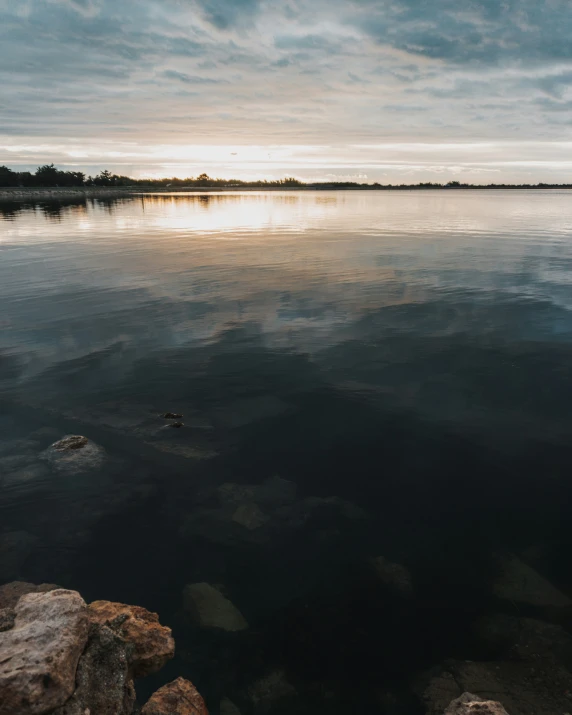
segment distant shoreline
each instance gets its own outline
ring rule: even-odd
[[[430,187],[420,186],[399,186],[359,185],[342,187],[323,185],[304,185],[292,187],[283,186],[255,187],[175,187],[164,188],[135,186],[131,187],[10,187],[0,188],[0,201],[59,200],[94,198],[118,198],[152,194],[246,192],[275,191],[462,191],[495,191],[516,190],[527,191],[568,190],[572,189],[571,185],[523,186],[479,186],[475,185],[455,187],[437,186]]]

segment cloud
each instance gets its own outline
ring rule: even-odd
[[[127,135],[141,157],[147,144],[186,146],[192,126],[193,142],[218,145],[221,136],[234,145],[327,145],[334,147],[381,142],[406,143],[456,141],[560,141],[570,137],[566,120],[572,100],[572,4],[567,0],[440,0],[439,4],[418,0],[296,0],[278,4],[265,0],[48,0],[0,0],[0,144],[61,146],[61,138],[71,138],[80,148],[98,143],[118,150]],[[129,160],[124,171],[153,171],[153,159]],[[264,163],[248,170],[264,176]],[[362,171],[361,158],[355,154],[355,173]],[[0,163],[9,163],[12,155],[3,152]]]

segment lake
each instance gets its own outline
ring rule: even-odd
[[[551,629],[544,651],[533,638],[537,669],[553,672],[553,639],[567,638],[572,610],[570,502],[572,494],[572,194],[567,191],[513,191],[275,192],[152,194],[104,201],[0,203],[0,583],[15,580],[56,583],[80,591],[85,598],[122,601],[152,609],[174,630],[178,656],[160,673],[137,684],[141,696],[180,674],[193,680],[214,713],[262,713],[381,713],[407,715],[442,708],[430,686],[450,666],[469,689],[466,662],[519,665],[514,649],[526,628]],[[61,453],[49,446],[68,434],[88,437],[90,448]],[[565,700],[563,682],[553,688],[543,676],[529,688],[541,702],[549,690]]]

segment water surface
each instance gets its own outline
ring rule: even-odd
[[[572,216],[570,192],[359,192],[355,191],[166,195],[64,204],[0,204],[0,486],[0,580],[49,581],[80,590],[85,597],[133,602],[158,611],[175,632],[179,656],[162,674],[140,685],[141,693],[182,673],[196,682],[216,715],[221,697],[232,697],[244,713],[422,713],[414,678],[447,659],[481,657],[473,626],[480,616],[505,608],[494,593],[499,554],[517,554],[562,592],[572,594],[570,516],[572,308]],[[200,581],[215,585],[241,610],[250,628],[239,634],[198,628],[184,608],[183,587]],[[84,434],[104,450],[103,462],[76,470],[56,468],[42,451],[65,434]],[[289,685],[283,697],[255,704],[251,684],[274,671]],[[373,559],[400,565],[401,587],[380,577]],[[159,415],[169,411],[184,414],[180,430]]]

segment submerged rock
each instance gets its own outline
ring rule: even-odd
[[[225,698],[221,701],[219,711],[221,715],[241,715],[239,708],[230,700],[227,698]]]
[[[288,681],[286,674],[283,670],[279,669],[271,672],[251,685],[248,691],[249,696],[255,706],[261,706],[265,709],[271,706],[275,701],[291,697],[296,696],[297,692],[293,685]]]
[[[165,419],[174,419],[179,420],[183,418],[183,414],[177,413],[168,412],[161,415]]]
[[[376,574],[381,581],[386,585],[398,591],[405,596],[411,596],[413,593],[413,586],[411,574],[407,568],[399,564],[390,561],[382,556],[372,559],[372,564]]]
[[[21,574],[24,564],[33,551],[38,541],[37,537],[25,531],[14,531],[5,533],[0,535],[0,582],[11,581],[18,578]]]
[[[33,593],[22,596],[15,607],[15,620],[13,628],[3,633],[0,642],[0,715],[40,715],[62,706],[74,691],[76,671],[79,659],[87,641],[88,633],[87,607],[80,595],[73,591],[59,589],[45,593]]]
[[[522,662],[518,660],[488,662],[450,661],[441,674],[432,677],[421,694],[427,708],[427,715],[442,715],[452,701],[460,697],[464,692],[475,693],[485,701],[499,702],[512,715],[553,715],[570,711],[570,700],[565,693],[572,692],[572,676],[563,666],[555,661]],[[475,705],[468,713],[479,712]],[[465,712],[452,710],[456,714]]]
[[[7,608],[14,608],[22,596],[31,593],[43,593],[61,588],[54,584],[44,584],[36,585],[31,583],[19,581],[15,581],[0,586],[0,609]]]
[[[130,656],[130,668],[134,677],[143,677],[159,671],[168,661],[174,657],[175,645],[170,628],[160,625],[158,615],[140,607],[105,601],[96,601],[89,605],[89,617],[91,622],[109,626],[128,643],[133,647]]]
[[[531,567],[513,554],[497,557],[500,573],[493,586],[494,593],[500,598],[536,606],[545,606],[564,607],[572,605],[572,600],[558,589]]]
[[[245,618],[232,602],[223,595],[219,590],[207,583],[198,583],[185,586],[184,592],[184,606],[186,611],[197,624],[205,628],[210,628],[233,632],[244,630],[249,627]]]
[[[509,715],[500,703],[495,701],[490,700],[486,701],[473,694],[466,692],[460,697],[453,701],[445,711],[444,715]]]
[[[141,715],[208,715],[208,711],[202,698],[191,682],[182,678],[178,679],[164,686],[157,691],[142,708]]]
[[[84,436],[78,435],[68,435],[53,444],[39,455],[58,471],[69,474],[100,469],[107,457],[104,449]]]
[[[259,507],[255,504],[246,503],[239,505],[231,517],[232,521],[250,530],[256,529],[262,526],[269,521],[269,517],[263,513]]]
[[[71,698],[60,708],[50,715],[84,715],[88,713],[95,715],[131,715],[135,701],[135,689],[130,674],[130,653],[133,647],[106,625],[92,624],[87,646],[79,661],[76,677],[76,688]]]

